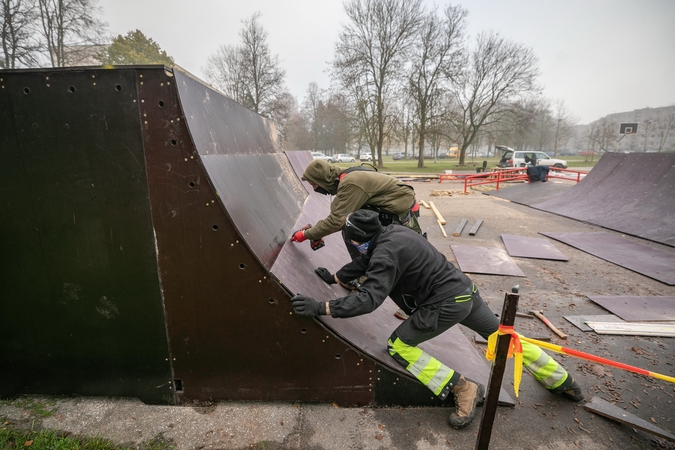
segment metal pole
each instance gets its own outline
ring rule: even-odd
[[[499,335],[496,347],[496,354],[488,383],[488,390],[477,440],[475,450],[488,450],[490,439],[499,399],[500,390],[505,369],[508,351],[511,335]],[[518,293],[518,285],[512,289],[512,293],[506,294],[502,311],[500,325],[513,326],[515,319],[519,297]]]

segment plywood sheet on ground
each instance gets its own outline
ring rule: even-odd
[[[591,300],[624,320],[631,322],[660,321],[675,321],[675,297],[671,296],[588,296]]]
[[[583,233],[583,232],[564,233],[542,232],[541,234],[562,242],[610,262],[670,285],[675,285],[675,253],[668,252],[637,243],[625,238],[602,232]]]
[[[506,234],[502,234],[501,236],[509,256],[528,258],[567,261],[570,260],[552,244],[546,239]]]
[[[462,271],[466,273],[472,273],[496,275],[525,277],[526,276],[513,260],[509,256],[504,249],[493,247],[470,246],[460,245],[451,245],[459,266]]]

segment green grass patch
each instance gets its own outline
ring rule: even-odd
[[[70,437],[58,432],[45,430],[41,431],[20,431],[7,429],[0,425],[0,450],[16,450],[20,449],[31,450],[126,450],[130,447],[116,446],[109,441],[101,438],[83,438],[78,436]],[[159,440],[154,440],[141,446],[141,450],[172,450],[175,448],[166,442]]]

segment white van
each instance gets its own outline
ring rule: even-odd
[[[507,168],[507,167],[512,168],[525,167],[529,165],[545,165],[550,167],[566,169],[568,166],[567,161],[558,159],[550,158],[546,153],[535,151],[515,151],[509,147],[501,146],[497,146],[496,148],[502,152],[502,156],[498,164],[498,167]]]

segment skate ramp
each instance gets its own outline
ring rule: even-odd
[[[325,300],[346,294],[339,288],[326,285],[312,271],[319,265],[335,270],[349,259],[339,235],[328,236],[325,248],[313,253],[308,245],[288,242],[291,232],[328,214],[328,198],[309,191],[298,176],[310,159],[309,151],[287,155],[281,151],[273,124],[214,91],[187,74],[157,66],[137,66],[112,69],[78,68],[0,72],[0,143],[2,180],[0,293],[6,313],[0,316],[0,368],[7,379],[0,387],[0,397],[27,393],[135,396],[149,403],[182,403],[218,400],[326,401],[343,405],[384,404],[439,404],[386,355],[386,339],[398,323],[390,301],[373,314],[351,319],[322,318],[321,322],[295,315],[290,305],[290,294],[298,291]],[[489,367],[458,329],[425,344],[429,352],[471,378],[487,382]],[[512,401],[502,391],[503,403]]]
[[[675,153],[634,153],[628,154],[608,153],[603,155],[596,165],[583,180],[560,195],[539,203],[529,205],[535,208],[643,238],[671,246],[675,246],[675,199],[673,187],[675,183]]]

